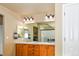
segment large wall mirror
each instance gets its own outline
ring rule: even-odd
[[[55,22],[43,22],[39,23],[34,23],[24,24],[26,23],[22,24],[21,24],[17,26],[18,38],[23,39],[35,41],[40,42],[40,41],[43,42],[51,42],[55,41]]]

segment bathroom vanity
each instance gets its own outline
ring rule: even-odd
[[[55,47],[54,43],[50,43],[40,42],[26,42],[28,43],[24,42],[19,42],[17,43],[16,44],[16,56],[55,56]]]
[[[52,22],[42,22],[32,23],[24,24],[26,23],[19,25],[18,25],[17,29],[19,37],[18,38],[16,41],[15,46],[16,47],[15,50],[15,55],[18,56],[55,56],[55,30],[54,21]]]

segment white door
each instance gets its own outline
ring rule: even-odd
[[[64,7],[65,16],[64,14],[64,29],[63,27],[64,31],[64,55],[69,56],[79,56],[79,4],[71,4]]]

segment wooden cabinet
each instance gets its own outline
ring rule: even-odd
[[[40,56],[47,56],[47,45],[40,45],[40,53],[41,51]]]
[[[55,46],[53,45],[48,45],[47,50],[47,56],[55,56]]]
[[[28,55],[28,45],[24,44],[16,44],[16,56],[24,56]]]
[[[28,56],[33,56],[34,53],[33,52],[34,48],[33,50],[33,45],[32,44],[28,44]]]
[[[28,55],[28,45],[24,44],[22,46],[22,51],[21,49],[22,56],[24,56]]]
[[[31,44],[27,46],[29,46],[28,49],[28,53],[29,51],[28,56],[39,56],[40,54],[40,46],[38,45],[33,45]]]
[[[55,46],[53,45],[40,45],[40,53],[41,51],[40,55],[43,56],[55,56]]]
[[[22,44],[16,44],[16,56],[22,56]]]
[[[34,56],[40,56],[40,45],[34,45]]]
[[[54,56],[55,54],[55,46],[53,45],[46,45],[40,44],[42,45],[38,44],[16,44],[16,56]]]

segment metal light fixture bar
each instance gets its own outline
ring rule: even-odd
[[[55,16],[51,14],[49,15],[46,14],[45,19],[53,19],[54,17]]]
[[[34,19],[31,15],[31,17],[24,17],[24,21],[32,21]]]

